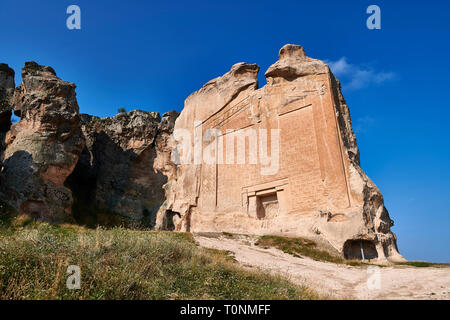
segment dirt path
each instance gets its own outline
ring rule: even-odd
[[[248,267],[260,269],[282,274],[295,283],[300,284],[305,284],[323,294],[330,295],[334,298],[379,299],[437,299],[450,300],[450,268],[438,268],[434,267],[420,268],[405,266],[385,267],[381,268],[375,267],[355,267],[325,262],[315,261],[307,257],[298,258],[273,248],[265,249],[254,245],[254,239],[247,237],[232,239],[224,236],[216,237],[209,237],[201,235],[194,235],[199,245],[204,247],[231,251],[240,264]]]

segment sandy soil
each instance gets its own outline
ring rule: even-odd
[[[281,274],[297,284],[310,286],[320,293],[331,296],[331,298],[368,299],[429,299],[450,300],[450,268],[438,268],[434,267],[420,268],[405,266],[383,267],[356,267],[325,262],[315,261],[307,257],[298,258],[273,248],[265,249],[254,245],[254,239],[247,237],[232,239],[224,236],[214,237],[199,235],[194,236],[199,245],[204,247],[231,251],[241,265],[252,268],[257,268]]]

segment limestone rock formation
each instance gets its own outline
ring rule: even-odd
[[[279,60],[265,72],[267,84],[259,90],[257,80],[258,66],[245,63],[237,63],[223,76],[210,81],[186,99],[184,108],[175,123],[173,159],[177,159],[175,173],[167,185],[167,201],[164,208],[173,220],[176,230],[191,231],[207,231],[262,234],[276,234],[308,237],[327,242],[347,258],[386,260],[403,260],[397,249],[395,236],[390,229],[393,224],[385,207],[379,190],[360,168],[358,146],[351,125],[350,115],[338,81],[324,62],[307,57],[302,47],[288,44],[279,51]]]
[[[71,217],[72,194],[70,190],[64,186],[64,182],[75,166],[84,144],[84,140],[82,134],[74,84],[59,79],[51,67],[41,66],[34,62],[26,62],[22,72],[22,83],[15,90],[12,104],[14,108],[14,113],[22,119],[16,124],[12,125],[5,138],[5,149],[2,157],[3,167],[0,185],[2,196],[8,203],[19,209],[19,213],[27,214],[39,219],[56,222],[67,220]],[[9,79],[7,83],[9,89],[14,86]]]
[[[159,113],[136,110],[120,113],[113,117],[100,118],[82,114],[82,127],[86,140],[86,146],[74,171],[68,180],[70,186],[77,198],[78,206],[74,213],[78,221],[88,224],[109,224],[113,218],[125,218],[129,225],[154,226],[156,213],[165,199],[163,185],[168,181],[166,176],[171,170],[170,165],[166,160],[171,150],[165,149],[171,134],[178,113],[173,111],[163,115],[162,120]],[[106,213],[103,217],[97,214],[102,211]]]

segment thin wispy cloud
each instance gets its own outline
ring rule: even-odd
[[[357,118],[353,125],[353,129],[355,133],[362,133],[366,131],[375,124],[376,120],[374,117],[366,115],[367,116]]]
[[[391,80],[395,78],[395,73],[393,72],[377,71],[371,67],[353,64],[348,62],[346,57],[343,57],[336,61],[326,61],[330,67],[333,73],[338,77],[341,82],[344,89],[351,90],[357,90],[368,86],[372,84],[380,84],[387,81]]]

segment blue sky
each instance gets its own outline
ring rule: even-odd
[[[345,97],[349,106],[361,153],[362,167],[383,192],[386,206],[395,222],[393,230],[397,233],[400,252],[408,259],[450,262],[450,162],[449,97],[450,5],[448,1],[324,1],[243,1],[80,1],[0,1],[0,62],[7,63],[16,70],[16,82],[20,84],[20,71],[25,61],[34,60],[41,64],[51,65],[62,79],[76,83],[80,111],[105,117],[114,115],[119,107],[164,112],[174,109],[180,111],[187,96],[209,80],[226,72],[234,63],[244,61],[261,65],[260,80],[264,85],[263,72],[276,60],[279,48],[288,42],[303,45],[308,56],[328,61],[343,83]],[[76,3],[81,9],[81,30],[67,30],[66,25],[66,7]],[[376,3],[381,9],[381,30],[367,30],[366,25],[366,7]]]

